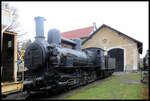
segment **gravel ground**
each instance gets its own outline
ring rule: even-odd
[[[129,84],[137,84],[142,82],[139,80],[133,80],[129,78],[127,78],[122,81],[125,82]],[[141,72],[116,72],[112,74],[115,76],[117,76],[129,74],[139,73]]]
[[[133,72],[114,72],[113,75],[115,76],[122,75],[131,74]]]

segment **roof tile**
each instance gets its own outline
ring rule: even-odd
[[[92,26],[84,28],[74,30],[61,33],[61,36],[69,39],[78,38],[85,37],[89,36],[92,31],[93,31],[94,27]]]

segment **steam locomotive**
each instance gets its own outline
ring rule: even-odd
[[[81,40],[79,39],[75,39],[71,40],[67,39],[61,37],[60,31],[56,29],[49,30],[48,34],[48,38],[46,42],[44,35],[44,23],[45,19],[43,17],[37,16],[39,17],[35,17],[36,29],[36,34],[35,41],[27,47],[24,58],[24,63],[28,70],[25,72],[24,89],[29,91],[36,91],[62,89],[68,89],[76,87],[83,85],[85,85],[96,80],[110,76],[114,72],[115,66],[115,59],[104,55],[104,50],[100,48],[92,47],[81,50]],[[72,44],[73,48],[71,49],[62,47],[61,45],[64,40],[69,43]]]

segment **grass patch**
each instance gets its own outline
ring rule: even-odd
[[[65,99],[142,99],[141,96],[141,95],[143,84],[139,83],[129,83],[132,81],[140,81],[141,77],[140,74],[136,73],[132,73],[127,74],[118,76],[111,76],[110,79],[104,82],[103,82],[95,87],[89,89],[81,92],[72,96],[71,96]]]

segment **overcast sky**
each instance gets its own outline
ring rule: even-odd
[[[47,33],[49,29],[56,28],[63,32],[80,28],[88,27],[93,25],[93,22],[96,22],[97,27],[99,27],[103,24],[105,24],[124,33],[125,34],[139,41],[143,42],[143,56],[145,55],[146,51],[148,48],[149,33],[148,24],[148,2],[9,2],[10,6],[11,6],[15,7],[18,11],[19,18],[18,19],[21,25],[21,28],[25,31],[29,33],[21,39],[23,40],[26,39],[30,39],[34,40],[35,34],[35,26],[34,17],[37,16],[43,16],[46,20],[44,24],[45,26],[45,36],[47,36]]]

